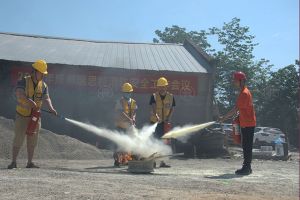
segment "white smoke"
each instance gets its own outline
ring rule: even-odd
[[[180,141],[185,143],[193,134],[195,134],[199,133],[199,131],[208,127],[211,126],[217,122],[213,121],[211,122],[210,122],[194,125],[186,125],[182,127],[176,127],[174,128],[163,136],[162,138],[166,138],[164,139],[171,138],[175,138]]]
[[[164,144],[162,140],[159,140],[153,137],[152,135],[156,128],[157,124],[146,126],[139,130],[134,127],[130,128],[126,133],[120,131],[97,127],[93,125],[65,118],[66,120],[73,124],[78,126],[94,134],[108,139],[114,142],[118,145],[118,150],[130,152],[140,155],[143,157],[147,157],[154,153],[157,153],[163,155],[168,155],[172,153],[170,146]]]
[[[194,133],[192,132],[185,132],[185,134],[183,136],[175,138],[177,139],[177,140],[182,142],[185,143],[189,140],[188,139],[193,135],[188,133]],[[188,129],[194,126],[193,124],[189,124],[187,125],[174,127],[171,131],[177,131],[175,132],[183,130]]]

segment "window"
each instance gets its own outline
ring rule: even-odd
[[[253,132],[258,132],[262,130],[261,128],[255,128],[255,131]]]

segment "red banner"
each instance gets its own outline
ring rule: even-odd
[[[134,93],[151,93],[156,91],[156,82],[159,77],[163,76],[168,79],[169,85],[168,90],[175,95],[196,96],[197,92],[198,81],[197,76],[189,75],[176,75],[168,74],[154,75],[143,73],[138,75],[124,74],[120,75],[110,74],[106,74],[104,70],[82,70],[84,69],[77,70],[69,68],[71,69],[58,70],[60,69],[49,69],[48,72],[49,72],[45,79],[46,83],[50,86],[54,87],[58,86],[62,87],[66,87],[94,89],[100,91],[107,91],[116,92],[120,91],[121,85],[126,82],[131,83],[134,87]],[[31,71],[31,67],[11,67],[11,80],[12,85],[16,85],[17,81],[21,78],[27,73],[28,75]]]

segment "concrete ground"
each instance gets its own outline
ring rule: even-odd
[[[18,169],[8,170],[5,168],[9,164],[9,160],[0,160],[0,200],[17,199],[27,200],[50,199],[88,199],[92,200],[101,199],[178,199],[210,199],[217,200],[221,199],[248,200],[284,199],[291,200],[299,198],[299,154],[295,153],[289,161],[253,160],[253,174],[246,176],[235,176],[234,171],[241,166],[242,159],[225,159],[221,158],[211,159],[185,159],[181,157],[173,158],[166,161],[173,166],[170,168],[158,168],[151,174],[132,174],[127,172],[127,167],[116,168],[112,167],[113,162],[112,159],[96,160],[36,160],[36,163],[40,165],[41,169],[27,169],[23,167],[27,164],[25,159],[18,162]]]

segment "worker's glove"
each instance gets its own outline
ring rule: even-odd
[[[54,108],[50,108],[49,111],[55,115],[57,115],[57,112]]]
[[[132,125],[135,125],[136,123],[136,118],[137,117],[133,116],[132,121]]]
[[[31,109],[35,111],[38,110],[38,106],[37,105],[33,100],[29,99],[28,100],[30,104]]]
[[[134,119],[130,119],[130,123],[131,125],[135,125],[135,120]]]
[[[162,121],[160,117],[156,114],[156,116],[158,123],[161,123]]]

